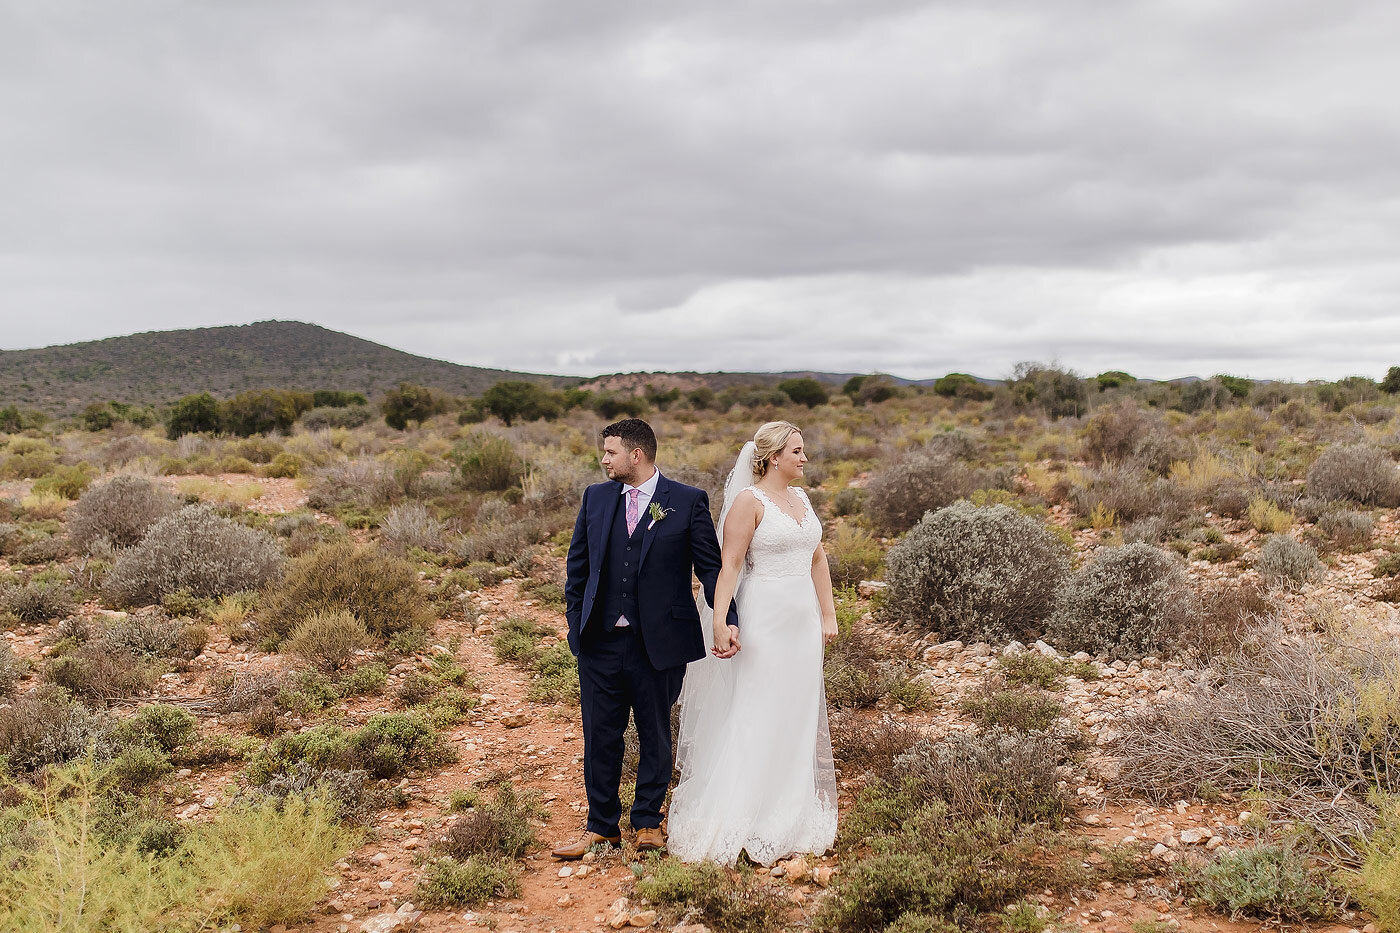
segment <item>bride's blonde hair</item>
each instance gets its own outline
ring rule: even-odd
[[[788,421],[777,421],[764,424],[754,434],[755,453],[753,459],[753,474],[755,481],[764,477],[771,465],[772,458],[783,451],[792,434],[801,432],[798,427]]]

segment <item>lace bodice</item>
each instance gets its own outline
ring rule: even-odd
[[[813,555],[822,538],[822,527],[804,491],[798,487],[790,487],[803,502],[804,516],[801,522],[797,521],[755,485],[746,488],[764,505],[764,513],[752,537],[747,556],[747,572],[755,576],[774,577],[810,575]]]

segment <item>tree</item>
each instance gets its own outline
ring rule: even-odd
[[[167,420],[167,435],[172,440],[189,433],[209,433],[218,432],[220,425],[218,403],[210,393],[202,392],[185,396],[173,404]]]
[[[1081,415],[1088,410],[1088,396],[1084,381],[1072,372],[1038,362],[1024,362],[1016,364],[1010,385],[1012,394],[1019,404],[1038,407],[1052,419]]]
[[[701,386],[688,393],[687,398],[692,408],[696,410],[705,410],[714,404],[716,397],[714,390],[708,386]]]
[[[340,390],[329,390],[324,389],[313,392],[312,407],[332,407],[341,408],[356,405],[368,405],[368,400],[364,394],[360,392]]]
[[[1135,377],[1123,371],[1106,371],[1095,377],[1100,392],[1133,384],[1137,381]]]
[[[1215,377],[1233,398],[1244,398],[1248,395],[1254,384],[1251,379],[1223,374],[1219,374]]]
[[[936,394],[946,397],[955,397],[976,400],[985,400],[992,397],[993,392],[971,375],[963,373],[949,373],[935,382],[933,388]]]
[[[220,405],[220,423],[224,430],[230,433],[246,437],[255,434],[268,434],[276,431],[287,432],[299,416],[312,407],[314,398],[311,393],[298,391],[277,389],[263,389],[242,392]]]
[[[85,429],[91,432],[96,432],[110,428],[117,422],[118,418],[112,406],[94,401],[84,409],[80,417]]]
[[[781,381],[777,384],[777,389],[785,394],[796,404],[800,404],[813,408],[828,401],[829,395],[825,387],[815,379],[809,378],[794,378]]]
[[[421,423],[430,417],[448,410],[450,400],[428,387],[402,382],[397,387],[388,391],[381,403],[380,409],[388,425],[397,430],[405,430],[410,422]]]
[[[1400,366],[1392,366],[1388,370],[1384,378],[1379,385],[1380,390],[1388,394],[1393,394],[1400,393]]]
[[[482,394],[482,408],[493,414],[509,427],[515,420],[531,421],[556,418],[561,414],[562,406],[560,399],[551,391],[536,383],[513,380],[507,380],[496,383]]]

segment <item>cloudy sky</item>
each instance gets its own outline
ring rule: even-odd
[[[0,347],[32,347],[148,330],[277,319],[312,321],[417,353],[469,363],[576,375],[639,369],[887,371],[918,378],[959,370],[1000,377],[1019,359],[1055,360],[1087,374],[1114,367],[1153,377],[1225,372],[1292,379],[1380,373],[1400,360],[1400,4],[1341,0],[1128,0],[625,2],[274,0],[0,0]]]

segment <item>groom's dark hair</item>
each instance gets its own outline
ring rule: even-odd
[[[626,450],[641,449],[650,462],[655,460],[658,447],[656,436],[650,425],[641,419],[629,418],[607,425],[600,433],[601,438],[616,437],[620,439]]]

